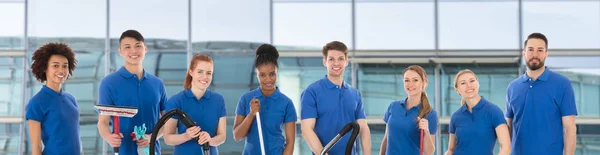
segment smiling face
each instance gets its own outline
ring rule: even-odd
[[[335,50],[329,50],[323,60],[324,65],[327,69],[328,76],[333,77],[342,77],[344,73],[346,66],[347,68],[348,62],[347,57],[345,53],[341,51]]]
[[[403,77],[404,85],[405,90],[409,97],[410,96],[416,97],[420,98],[421,93],[423,92],[427,84],[423,79],[416,71],[412,70],[408,70],[404,73]]]
[[[52,85],[60,85],[65,82],[69,74],[69,63],[67,58],[61,55],[53,55],[49,58],[47,66],[47,69],[44,71],[46,72],[46,76],[47,84]]]
[[[277,67],[271,63],[268,63],[261,65],[256,68],[257,76],[258,81],[259,79],[260,87],[261,89],[267,91],[273,91],[276,89],[277,75]]]
[[[465,72],[459,72],[459,73],[455,80],[455,89],[457,93],[461,96],[463,100],[466,100],[474,98],[480,95],[478,94],[479,88],[479,83],[477,78],[474,73],[470,72],[471,71],[467,71]]]
[[[140,65],[145,57],[145,55],[148,50],[143,41],[139,41],[134,38],[130,37],[124,37],[120,42],[120,47],[118,51],[125,61],[126,64],[133,65]]]
[[[193,70],[188,70],[188,74],[192,77],[192,88],[203,90],[205,90],[208,88],[212,81],[213,73],[213,64],[212,62],[202,61],[198,60]]]

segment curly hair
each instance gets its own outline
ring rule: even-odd
[[[33,54],[31,67],[32,73],[38,81],[42,82],[46,82],[46,71],[48,67],[48,61],[52,55],[57,55],[64,56],[68,61],[69,76],[71,76],[73,71],[76,67],[77,61],[75,58],[75,54],[69,46],[63,43],[48,43],[37,49]]]

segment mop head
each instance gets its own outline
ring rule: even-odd
[[[144,139],[148,140],[148,137],[145,137],[145,134],[147,129],[145,123],[141,126],[134,126],[134,132],[132,133],[132,137],[134,137],[134,139],[139,140]],[[140,149],[143,150],[143,154],[148,155],[149,155],[149,146],[146,146],[146,147],[138,149],[138,154],[141,154]]]

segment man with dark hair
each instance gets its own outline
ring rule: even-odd
[[[143,148],[149,145],[149,139],[152,132],[159,119],[164,112],[165,104],[167,100],[165,87],[162,80],[157,77],[147,73],[143,68],[142,62],[148,50],[144,43],[144,39],[141,33],[135,30],[128,30],[123,32],[119,40],[120,44],[118,51],[121,56],[125,61],[125,65],[116,72],[112,73],[104,78],[100,84],[98,104],[103,105],[130,106],[138,108],[138,113],[132,118],[128,118],[124,117],[120,118],[120,131],[125,134],[118,135],[111,133],[109,126],[110,116],[99,115],[98,126],[98,130],[101,136],[113,147],[119,147],[119,153],[124,154],[137,154],[137,148]],[[135,139],[129,135],[134,131],[134,126],[141,126],[146,124],[146,134],[144,139]],[[160,144],[158,140],[156,143],[156,152],[160,155]],[[162,137],[162,131],[160,131],[157,137]]]
[[[506,111],[507,123],[512,132],[512,146],[513,150],[512,154],[519,155],[526,154],[563,155],[573,155],[576,147],[576,128],[575,117],[577,114],[574,92],[570,81],[565,77],[548,69],[544,64],[548,54],[547,48],[548,46],[546,37],[540,33],[532,33],[527,38],[524,44],[525,48],[522,52],[527,68],[527,72],[510,83],[507,89]]]
[[[301,95],[301,119],[302,135],[314,154],[319,154],[323,149],[324,145],[330,142],[347,123],[356,121],[360,126],[360,138],[364,155],[371,155],[371,141],[370,130],[367,124],[360,92],[343,81],[343,75],[348,63],[348,56],[347,58],[348,49],[344,43],[337,41],[333,41],[323,46],[323,64],[327,69],[327,75],[320,80],[313,83],[304,90]],[[329,151],[329,154],[336,155],[345,153],[345,148],[350,136],[348,133]],[[356,143],[354,143],[352,154],[357,154],[357,150]]]

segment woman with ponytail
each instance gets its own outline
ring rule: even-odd
[[[274,46],[267,44],[263,44],[257,49],[254,64],[256,71],[256,75],[259,83],[259,87],[242,95],[239,100],[236,110],[236,115],[233,128],[234,141],[240,141],[245,138],[245,142],[243,155],[261,155],[261,150],[257,122],[255,119],[257,112],[260,112],[260,118],[265,150],[264,154],[269,155],[292,155],[294,147],[297,116],[294,106],[290,98],[280,92],[276,85],[278,70],[278,61],[279,55],[277,50]],[[285,127],[285,139],[283,135],[282,127]]]
[[[192,58],[186,76],[184,83],[184,90],[170,97],[166,106],[167,112],[177,108],[188,114],[191,119],[195,121],[197,126],[188,128],[182,123],[178,122],[178,117],[174,116],[168,120],[164,127],[164,138],[166,144],[175,146],[174,151],[174,155],[203,154],[203,144],[208,143],[210,147],[210,154],[214,155],[218,154],[217,146],[225,142],[226,136],[226,109],[223,96],[215,92],[208,90],[209,85],[211,84],[214,71],[214,64],[211,58],[207,55],[196,54]],[[192,139],[199,136],[197,141]]]
[[[386,132],[381,144],[380,155],[396,155],[400,154],[415,155],[419,154],[420,150],[420,130],[423,130],[424,134],[423,139],[423,152],[428,155],[432,155],[435,149],[434,143],[435,141],[435,135],[437,128],[438,119],[437,112],[433,110],[425,91],[428,81],[427,75],[422,67],[415,65],[411,65],[404,70],[403,73],[404,88],[408,96],[406,99],[392,102],[385,113],[384,120],[386,123]]]
[[[454,86],[455,90],[461,97],[461,107],[455,112],[452,115],[449,126],[449,138],[448,149],[445,154],[448,155],[469,155],[473,154],[480,155],[492,155],[497,138],[500,144],[500,150],[499,155],[507,155],[511,153],[511,146],[508,128],[501,109],[496,105],[488,101],[478,94],[479,86],[478,79],[473,71],[466,69],[458,72],[454,79]]]

